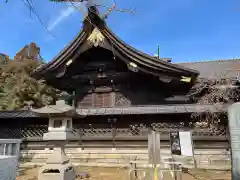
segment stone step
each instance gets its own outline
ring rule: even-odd
[[[73,163],[88,164],[111,164],[111,166],[116,166],[129,165],[133,161],[137,161],[137,164],[140,166],[148,164],[148,153],[147,149],[142,149],[138,150],[136,149],[132,150],[120,149],[122,150],[116,149],[105,149],[99,148],[101,149],[89,149],[85,150],[77,149],[67,149],[66,153],[70,159]],[[201,149],[203,150],[197,149],[194,156],[196,163],[198,167],[202,166],[204,167],[210,166],[212,167],[219,166],[220,170],[222,166],[224,169],[226,165],[226,167],[230,167],[231,163],[231,157],[229,152],[225,150],[213,149],[207,150]],[[44,163],[49,155],[52,153],[52,150],[47,149],[43,150],[25,150],[21,151],[21,162],[28,163],[38,164]],[[194,163],[193,158],[189,157],[175,156],[176,161],[183,162],[184,166],[188,166],[193,167]],[[169,149],[162,149],[161,154],[162,164],[166,164],[172,157]]]

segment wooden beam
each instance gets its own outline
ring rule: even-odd
[[[107,60],[103,61],[95,61],[91,62],[91,61],[86,64],[85,65],[82,69],[84,71],[95,70],[100,67],[101,68],[103,68],[105,70],[118,70],[116,69],[123,70],[128,70],[127,65],[123,63],[119,63],[115,61],[111,60]]]
[[[78,84],[78,85],[82,84],[86,85],[90,84],[90,81],[92,81],[94,86],[100,86],[107,85],[111,86],[113,84],[117,85],[118,84],[122,84],[127,83],[128,79],[133,76],[132,75],[130,72],[119,72],[105,73],[107,74],[101,73],[105,76],[101,76],[101,74],[96,72],[97,73],[91,73],[87,74],[77,75],[71,78],[76,82],[73,84]]]
[[[228,148],[228,143],[226,139],[226,136],[193,136],[193,141],[195,141],[199,143],[199,144],[202,143],[200,146],[206,142],[211,142],[211,145],[215,147],[216,149],[224,147]],[[148,139],[148,136],[121,136],[123,137],[116,136],[115,139],[115,141],[130,141],[130,142],[132,141],[136,143],[139,141],[139,142],[144,141],[145,143]],[[109,141],[111,142],[107,142],[112,145],[112,136],[83,136],[82,139],[83,143],[87,141],[100,141],[103,145],[105,142],[103,141]],[[41,138],[43,137],[26,137],[28,138],[24,138],[23,141],[31,141],[29,142],[38,141],[45,141]],[[169,135],[163,135],[159,138],[161,138],[161,141],[169,141]],[[76,137],[71,138],[71,141],[79,141],[79,137],[76,136]],[[208,143],[204,148],[211,148]],[[196,144],[195,147],[193,148],[196,148]],[[216,144],[216,145],[213,144],[217,143]]]
[[[103,79],[105,78],[100,76],[102,75],[98,72],[96,71],[94,72],[89,72],[83,73],[76,75],[72,76],[73,79],[80,79],[78,80],[85,79],[93,79],[91,80],[99,79]],[[104,71],[106,72],[102,72],[102,74],[105,74],[107,79],[116,78],[114,79],[119,78],[125,78],[130,76],[133,75],[131,72],[110,72]]]

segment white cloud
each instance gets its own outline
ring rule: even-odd
[[[48,25],[48,29],[51,31],[60,23],[65,19],[71,15],[71,14],[75,12],[76,9],[74,7],[70,7],[70,6],[60,12],[60,15],[53,21]]]

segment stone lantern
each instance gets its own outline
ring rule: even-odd
[[[76,177],[73,166],[70,162],[64,151],[64,146],[67,142],[69,140],[77,136],[74,136],[72,128],[72,118],[76,113],[75,108],[66,104],[63,100],[57,101],[56,105],[45,106],[45,107],[38,109],[32,109],[32,111],[42,116],[49,117],[48,132],[43,135],[43,140],[51,142],[54,146],[53,152],[48,158],[45,164],[41,167],[39,171],[38,180],[72,180]]]

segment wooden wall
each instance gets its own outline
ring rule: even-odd
[[[148,84],[140,85],[134,84],[129,87],[127,85],[123,85],[119,86],[115,89],[111,87],[101,87],[101,90],[95,89],[95,91],[90,90],[86,92],[77,92],[76,102],[77,107],[111,107],[126,106],[153,105],[182,104],[193,103],[189,98],[182,95],[171,96],[171,94],[168,94],[166,90],[161,89],[156,86],[154,88],[152,84]]]

